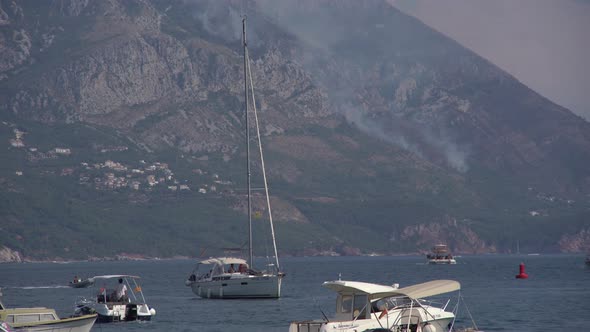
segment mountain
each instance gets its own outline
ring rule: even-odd
[[[248,40],[280,251],[282,255],[397,253],[424,252],[440,241],[461,253],[512,252],[519,240],[521,251],[548,252],[590,250],[590,185],[590,125],[578,116],[540,96],[492,64],[383,1],[326,0],[297,2],[264,0],[126,1],[0,1],[0,141],[3,166],[0,170],[0,243],[12,257],[31,259],[81,259],[97,257],[157,257],[192,256],[245,244],[245,142],[242,79],[241,16],[247,14]],[[256,234],[265,234],[264,207],[258,196],[254,201]],[[264,252],[268,238],[256,238],[257,252]],[[254,179],[260,183],[258,168],[253,169]]]

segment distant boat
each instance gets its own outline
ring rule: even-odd
[[[456,264],[456,260],[453,257],[449,250],[447,245],[443,244],[436,244],[431,250],[430,254],[427,254],[428,264]]]
[[[9,328],[1,328],[5,331],[23,331],[32,332],[36,331],[59,332],[89,332],[97,319],[97,315],[93,314],[81,315],[77,317],[63,318],[59,317],[54,309],[42,307],[26,308],[6,308],[0,300],[0,321],[8,324]]]
[[[249,234],[248,245],[249,257],[247,261],[241,258],[233,257],[215,257],[200,261],[189,277],[184,283],[191,288],[193,293],[202,298],[226,299],[247,298],[280,298],[281,285],[284,274],[280,270],[268,189],[263,155],[258,124],[258,119],[254,97],[246,39],[246,19],[243,18],[244,78],[245,110],[245,133],[247,149],[246,153],[247,163],[246,171],[247,185],[247,203]],[[274,264],[269,264],[266,270],[258,271],[253,268],[252,235],[252,219],[250,157],[250,131],[248,107],[250,96],[252,101],[255,126],[258,142],[258,152],[260,157],[262,174],[264,182],[264,189],[274,252]],[[206,270],[198,270],[201,266],[206,266]]]
[[[93,285],[94,283],[94,279],[92,278],[82,279],[76,276],[73,281],[71,281],[69,282],[69,286],[73,288],[86,288]]]

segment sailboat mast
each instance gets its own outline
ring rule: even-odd
[[[247,71],[247,58],[248,56],[247,51],[246,28],[246,17],[244,16],[242,20],[243,30],[243,44],[244,60],[243,58],[244,66],[244,86],[245,108],[245,115],[247,150],[247,168],[247,196],[248,222],[249,236],[248,241],[249,261],[248,261],[251,267],[253,266],[252,231],[251,202],[251,180],[250,157],[250,136],[249,127],[248,104],[248,94]]]

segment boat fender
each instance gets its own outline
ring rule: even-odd
[[[150,308],[150,310],[149,310],[151,315],[154,316],[156,315],[156,310],[154,308]]]
[[[519,268],[519,274],[515,276],[518,279],[526,279],[528,278],[528,274],[525,271],[525,267],[524,263],[520,263]]]

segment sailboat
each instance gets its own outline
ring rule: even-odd
[[[245,16],[242,20],[243,33],[244,69],[244,85],[247,152],[247,189],[248,205],[247,203],[249,232],[248,241],[248,260],[236,257],[214,257],[202,260],[197,265],[185,283],[198,296],[203,298],[224,299],[249,298],[279,298],[281,293],[281,285],[284,274],[280,270],[267,182],[261,143],[258,119],[246,39],[246,19]],[[252,201],[250,149],[250,130],[248,106],[251,96],[251,100],[261,164],[262,175],[274,252],[274,264],[268,264],[269,270],[259,271],[253,268],[252,217]]]

